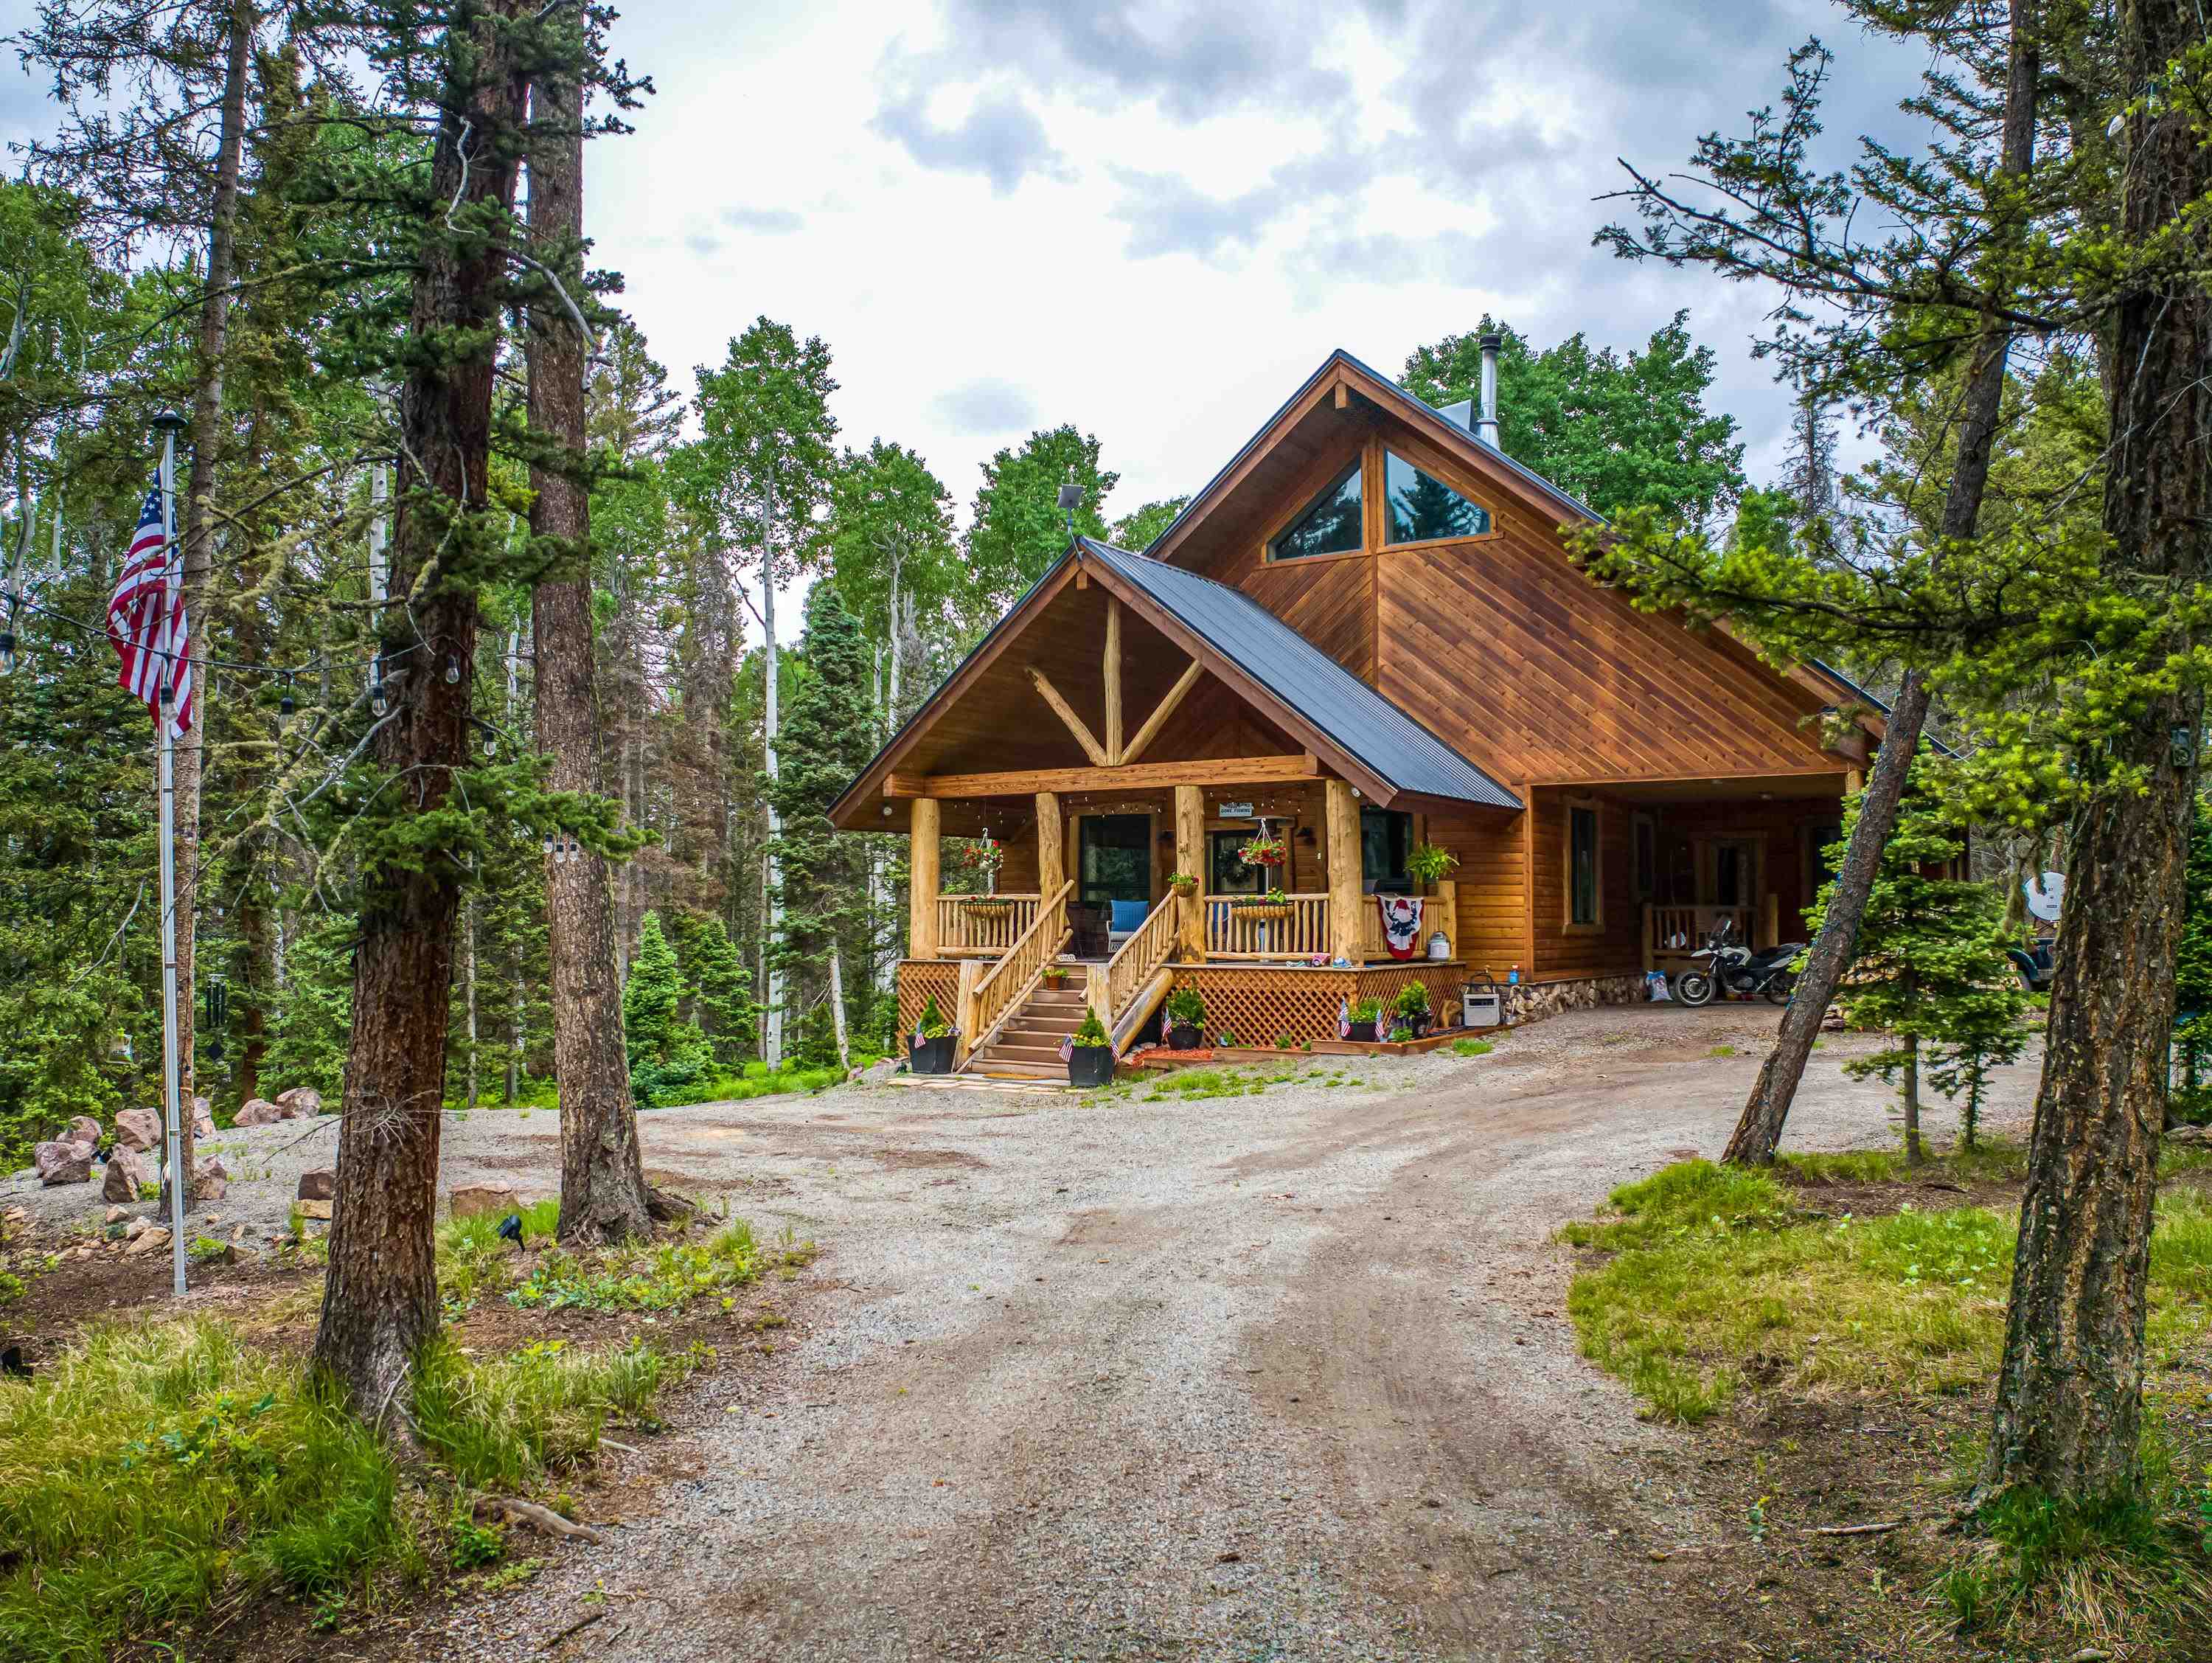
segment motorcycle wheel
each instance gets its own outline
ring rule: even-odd
[[[1796,978],[1791,972],[1784,972],[1778,974],[1766,983],[1764,991],[1768,1002],[1778,1006],[1787,1005],[1793,993]]]
[[[1681,972],[1675,981],[1675,996],[1683,1004],[1694,1007],[1705,1005],[1712,1002],[1716,992],[1715,980],[1711,974],[1698,970]]]

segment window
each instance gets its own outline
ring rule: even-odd
[[[1651,815],[1639,813],[1633,820],[1634,846],[1634,867],[1637,898],[1640,901],[1650,901],[1655,898],[1657,880],[1656,862],[1656,824]]]
[[[1385,476],[1389,545],[1485,534],[1492,528],[1489,511],[1394,453],[1386,453]]]
[[[1367,893],[1412,893],[1413,887],[1406,865],[1411,844],[1412,817],[1410,813],[1363,806],[1360,812],[1360,827],[1363,889]]]
[[[1137,815],[1086,815],[1080,819],[1079,902],[1086,905],[1120,900],[1149,901],[1151,896],[1152,833],[1149,816]]]
[[[1835,878],[1841,850],[1835,847],[1843,840],[1843,826],[1838,820],[1815,823],[1807,830],[1808,847],[1807,905],[1818,899],[1821,888]]]
[[[1568,819],[1568,926],[1595,929],[1601,923],[1600,856],[1598,811],[1595,806],[1570,806]]]
[[[1279,560],[1358,551],[1364,547],[1362,470],[1357,460],[1329,484],[1288,527],[1274,538],[1269,547],[1269,558]]]

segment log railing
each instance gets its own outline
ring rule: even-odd
[[[1035,893],[1004,893],[996,895],[945,894],[937,899],[937,935],[939,953],[947,957],[999,957],[1030,929],[1036,917],[1042,898]]]
[[[1106,965],[1106,1009],[1100,1014],[1109,1029],[1158,969],[1165,963],[1179,940],[1180,898],[1171,890],[1148,914],[1140,927],[1126,940]]]
[[[1002,956],[968,990],[960,1021],[963,1057],[988,1044],[1006,1019],[1032,991],[1046,966],[1055,959],[1071,936],[1066,905],[1074,885],[1070,880],[1054,895],[1039,904],[1027,929],[1006,947]]]
[[[1644,969],[1657,969],[1659,959],[1682,959],[1704,947],[1714,929],[1724,920],[1734,921],[1736,941],[1747,946],[1753,943],[1753,913],[1748,907],[1647,904],[1644,908],[1643,947]]]
[[[1415,959],[1426,959],[1430,937],[1441,930],[1456,950],[1456,883],[1448,880],[1436,885],[1436,892],[1425,897],[1413,955]],[[1379,910],[1372,895],[1362,895],[1359,949],[1354,957],[1357,961],[1386,960],[1391,958],[1383,935]]]
[[[1282,913],[1239,905],[1230,898],[1208,894],[1202,902],[1206,953],[1208,958],[1297,961],[1331,954],[1328,897],[1325,892],[1286,895]]]

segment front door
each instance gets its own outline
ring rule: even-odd
[[[1758,842],[1748,839],[1727,839],[1717,841],[1712,847],[1713,875],[1711,905],[1723,907],[1752,908],[1757,905],[1757,868]]]
[[[1085,815],[1079,821],[1079,901],[1088,905],[1119,901],[1152,903],[1152,834],[1150,816],[1139,815]]]

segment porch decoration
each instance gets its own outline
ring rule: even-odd
[[[949,1075],[952,1069],[957,1035],[956,1032],[945,1019],[933,993],[928,998],[909,1039],[909,1070],[917,1075]]]
[[[994,838],[987,826],[973,856],[973,863],[984,877],[988,890],[994,892],[997,878],[1005,863],[1006,853],[1004,846]]]
[[[964,898],[961,903],[961,909],[965,915],[981,917],[1003,917],[1012,911],[1013,905],[1012,899],[990,896]]]
[[[1263,833],[1243,844],[1238,852],[1241,862],[1248,866],[1273,869],[1281,868],[1287,861],[1287,848],[1280,836],[1272,836]]]
[[[1292,909],[1287,894],[1283,890],[1272,888],[1262,894],[1236,896],[1229,899],[1228,904],[1231,911],[1242,916],[1259,919],[1277,919],[1289,917]]]
[[[1198,880],[1191,874],[1179,871],[1170,873],[1165,880],[1168,888],[1180,897],[1187,897],[1195,893],[1198,889]]]
[[[1364,997],[1348,1008],[1342,1029],[1345,1038],[1354,1042],[1372,1043],[1376,1039],[1381,1009],[1378,1002],[1371,997]]]
[[[1431,886],[1441,880],[1459,864],[1457,857],[1446,850],[1425,842],[1416,844],[1405,858],[1408,875],[1425,886]]]
[[[1431,1002],[1426,985],[1419,980],[1408,981],[1393,1002],[1393,1013],[1400,1023],[1412,1030],[1412,1038],[1424,1037],[1432,1020]]]
[[[1176,989],[1169,996],[1166,1004],[1170,1045],[1174,1050],[1185,1051],[1195,1049],[1200,1045],[1206,1015],[1204,1000],[1194,988],[1186,986]]]
[[[1379,911],[1384,945],[1391,958],[1408,960],[1415,956],[1424,905],[1421,898],[1379,894],[1374,897]]]
[[[1095,1008],[1088,1009],[1073,1037],[1067,1056],[1070,1085],[1085,1088],[1101,1087],[1111,1081],[1115,1068],[1115,1050]]]

